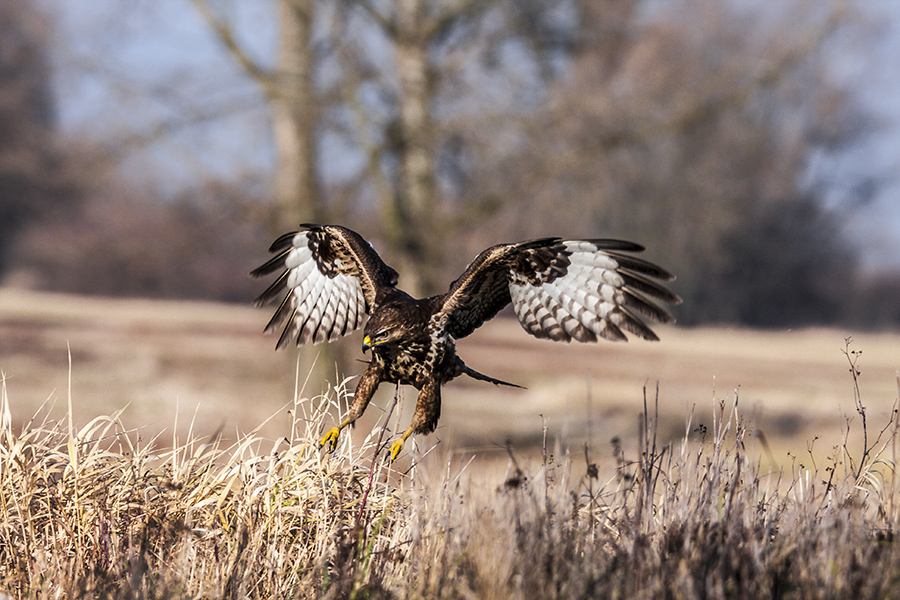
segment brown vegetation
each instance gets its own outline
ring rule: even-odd
[[[682,436],[687,415],[698,411],[697,422],[709,425],[705,408],[713,395],[741,393],[745,417],[753,429],[764,433],[777,465],[791,463],[789,456],[817,436],[813,451],[819,461],[839,442],[846,417],[855,413],[841,349],[847,336],[853,334],[855,348],[864,350],[862,392],[869,401],[870,417],[877,422],[891,415],[898,336],[829,329],[770,332],[707,328],[662,328],[660,343],[565,345],[530,338],[513,318],[490,321],[474,335],[459,342],[459,352],[467,363],[480,371],[525,386],[525,390],[503,389],[479,382],[452,381],[445,392],[441,428],[419,442],[484,458],[503,457],[507,437],[523,452],[539,444],[542,418],[549,422],[551,439],[562,438],[571,446],[605,444],[616,435],[632,447],[634,416],[639,412],[642,385],[659,383],[664,399],[660,407],[660,431],[667,442]],[[75,425],[80,428],[98,415],[125,409],[123,420],[137,424],[144,440],[166,431],[163,440],[171,439],[172,422],[179,421],[178,435],[185,436],[191,420],[197,436],[218,434],[232,441],[276,412],[291,395],[297,371],[306,396],[327,392],[334,383],[363,372],[358,336],[349,336],[336,344],[274,352],[275,338],[260,334],[269,316],[254,308],[201,302],[112,299],[4,290],[0,290],[0,369],[8,375],[14,425],[21,426],[46,402],[54,419],[63,418],[70,373]],[[354,433],[358,444],[381,406],[386,411],[392,394],[385,388]],[[271,439],[288,434],[284,416],[264,424],[259,434]],[[408,426],[415,395],[408,393],[395,413],[401,430]],[[321,353],[337,345],[344,359],[339,372]],[[312,364],[318,371],[306,381]]]
[[[510,452],[505,476],[479,474],[477,467],[430,453],[399,469],[386,463],[384,428],[376,426],[359,448],[345,436],[335,456],[321,455],[315,446],[327,412],[336,412],[343,393],[294,402],[290,435],[271,442],[252,433],[232,445],[188,435],[164,451],[152,443],[139,443],[117,414],[97,418],[78,431],[68,423],[36,418],[19,431],[12,427],[5,383],[0,406],[0,590],[21,599],[42,597],[149,598],[530,598],[640,597],[645,598],[885,598],[898,594],[896,529],[900,515],[900,489],[894,469],[898,428],[893,419],[860,455],[844,445],[819,469],[798,466],[770,473],[758,465],[755,444],[741,417],[737,399],[716,401],[710,426],[669,445],[658,442],[654,410],[642,412],[637,449],[613,441],[614,470],[600,471],[594,461],[596,448],[543,450],[543,458],[533,465]]]
[[[8,275],[10,284],[33,289],[64,290],[74,293],[107,296],[213,299],[232,302],[247,302],[258,293],[257,286],[246,274],[259,258],[259,250],[271,236],[258,204],[234,191],[213,184],[167,203],[138,194],[126,186],[108,184],[106,188],[95,191],[92,201],[76,215],[61,215],[44,219],[40,225],[24,231],[11,254],[13,267]]]
[[[273,353],[273,339],[258,335],[267,317],[254,310],[215,304],[112,300],[5,292],[0,294],[0,500],[0,592],[16,598],[332,598],[587,597],[705,598],[881,598],[899,595],[895,536],[900,518],[900,486],[895,473],[898,445],[895,335],[863,335],[841,354],[841,334],[826,330],[791,333],[665,329],[662,343],[570,347],[528,339],[512,321],[497,321],[459,349],[471,365],[530,386],[510,398],[488,387],[453,385],[446,391],[446,428],[420,439],[391,467],[384,450],[409,420],[389,394],[374,401],[384,412],[345,437],[334,456],[319,453],[316,443],[346,407],[346,388],[312,380],[289,385],[290,358]],[[642,402],[641,385],[650,379],[647,405]],[[654,379],[660,380],[658,405],[654,400]]]

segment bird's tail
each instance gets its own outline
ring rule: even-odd
[[[526,389],[522,386],[507,382],[487,376],[472,369],[460,360],[458,366],[460,374],[465,374],[472,378],[477,380],[489,382],[495,385],[503,385],[522,389]]]

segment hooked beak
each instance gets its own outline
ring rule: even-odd
[[[362,352],[364,353],[372,347],[371,338],[367,335],[363,337],[362,348]]]

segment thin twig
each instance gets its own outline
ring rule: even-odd
[[[858,414],[860,414],[862,421],[863,445],[863,452],[856,470],[855,478],[859,480],[867,458],[871,450],[868,445],[866,409],[861,400],[861,395],[859,385],[860,370],[857,363],[862,351],[852,350],[851,352],[850,347],[852,340],[851,336],[845,339],[845,348],[841,351],[846,357],[849,363],[854,389],[854,398]]]
[[[368,479],[367,486],[362,499],[359,512],[356,521],[357,529],[362,521],[364,511],[367,503],[367,499],[371,490],[377,458],[382,448],[382,439],[391,417],[394,409],[398,402],[400,395],[400,384],[398,383],[395,390],[394,398],[379,434],[372,459]]]

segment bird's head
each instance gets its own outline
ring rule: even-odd
[[[405,322],[400,311],[388,308],[377,312],[369,318],[365,327],[362,347],[363,353],[372,348],[399,344],[407,338]]]
[[[397,328],[390,328],[385,330],[381,330],[376,333],[363,335],[362,350],[364,353],[371,348],[398,342],[397,335]]]

